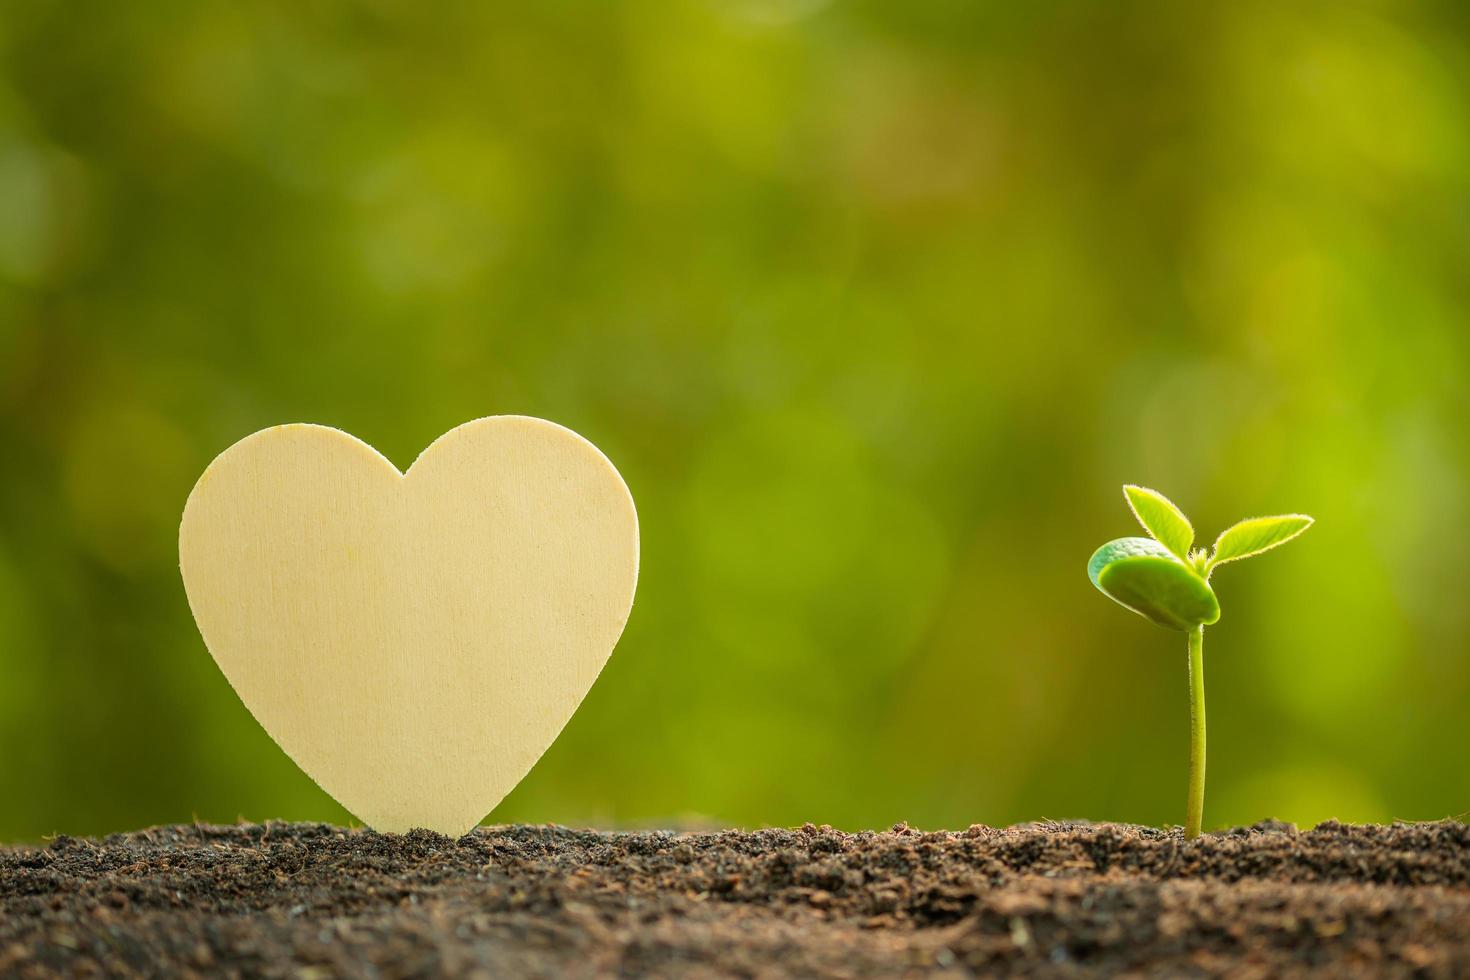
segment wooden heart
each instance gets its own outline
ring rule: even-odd
[[[188,600],[207,648],[245,705],[292,759],[343,806],[376,830],[400,832],[419,826],[455,836],[470,830],[522,779],[567,723],[610,655],[631,610],[638,570],[638,526],[631,494],[612,464],[594,445],[566,428],[535,418],[500,415],[466,423],[438,438],[403,474],[373,448],[340,430],[314,425],[281,425],[245,437],[212,461],[187,499],[180,531],[180,564]]]

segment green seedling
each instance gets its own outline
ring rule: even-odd
[[[1314,522],[1312,517],[1298,514],[1253,518],[1237,523],[1219,535],[1212,550],[1192,549],[1195,531],[1186,516],[1161,493],[1139,486],[1124,486],[1125,497],[1136,518],[1151,537],[1130,537],[1114,540],[1100,547],[1089,560],[1088,575],[1095,586],[1111,599],[1163,627],[1187,633],[1190,700],[1190,752],[1185,837],[1192,839],[1200,834],[1203,812],[1205,768],[1205,708],[1203,667],[1203,627],[1217,622],[1221,612],[1209,579],[1218,565],[1263,553],[1300,535]]]

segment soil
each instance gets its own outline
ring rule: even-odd
[[[95,840],[59,837],[43,848],[0,850],[0,976],[105,975],[414,976],[442,974],[488,976],[1056,976],[1470,976],[1470,826],[1447,822],[1385,826],[1321,825],[1307,832],[1271,822],[1185,841],[1176,832],[1129,826],[1055,823],[927,834],[907,827],[851,835],[825,827],[704,834],[587,832],[541,826],[485,827],[456,841],[423,831],[400,836],[314,824],[165,827]]]

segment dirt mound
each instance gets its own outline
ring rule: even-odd
[[[97,840],[60,837],[45,848],[0,850],[0,975],[218,973],[272,976],[479,974],[490,976],[876,976],[986,973],[1041,976],[1184,975],[1470,976],[1470,827],[1447,822],[1388,826],[1323,825],[1307,832],[1272,822],[1184,841],[1178,833],[1122,825],[1046,824],[927,833],[900,826],[882,833],[847,834],[824,827],[703,834],[589,832],[533,826],[483,828],[456,841],[426,832],[397,836],[311,824],[165,827]]]

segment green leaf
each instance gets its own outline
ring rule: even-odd
[[[1281,545],[1304,532],[1314,521],[1310,516],[1296,514],[1255,518],[1244,520],[1222,532],[1215,544],[1214,551],[1206,570],[1207,575],[1217,565],[1253,556]]]
[[[1160,543],[1148,538],[1130,537],[1109,542],[1096,551],[1089,562],[1088,571],[1093,584],[1108,597],[1157,624],[1171,629],[1186,631],[1216,622],[1220,614],[1218,602],[1211,588],[1203,578]]]
[[[1179,558],[1188,561],[1189,550],[1194,540],[1194,530],[1190,522],[1178,507],[1157,491],[1136,485],[1124,485],[1125,497],[1135,516],[1147,532]]]

